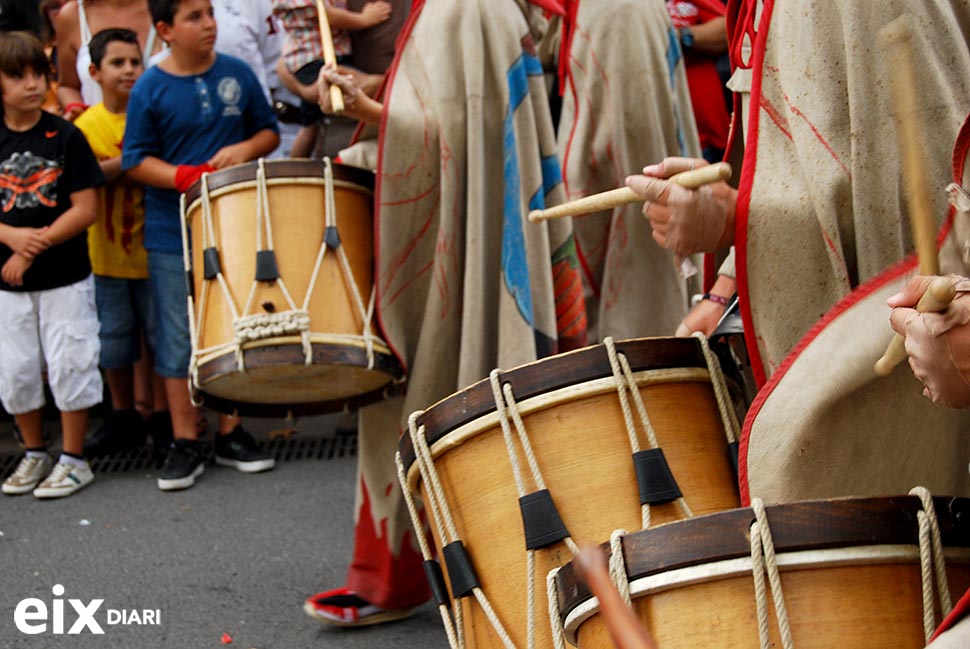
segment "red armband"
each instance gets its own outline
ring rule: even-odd
[[[89,106],[81,102],[70,102],[64,106],[64,114],[69,115],[72,111],[76,109],[80,109],[79,114],[84,112]]]
[[[185,192],[197,181],[201,178],[204,173],[210,173],[217,170],[210,165],[204,163],[199,165],[178,165],[176,170],[175,179],[175,188],[181,193]]]

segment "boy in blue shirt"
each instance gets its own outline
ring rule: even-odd
[[[149,278],[156,307],[156,371],[164,378],[175,438],[158,480],[160,490],[190,488],[205,465],[198,446],[197,415],[186,385],[191,349],[188,320],[180,222],[179,196],[205,173],[255,159],[276,149],[279,139],[275,117],[253,72],[241,60],[215,53],[216,27],[211,0],[150,0],[149,5],[158,35],[170,46],[170,55],[139,78],[129,97],[122,165],[132,179],[145,185],[145,245],[149,258]],[[274,468],[274,459],[261,452],[236,418],[221,416],[216,446],[216,461],[248,473]]]

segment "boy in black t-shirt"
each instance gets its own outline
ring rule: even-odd
[[[1,487],[5,494],[33,493],[38,499],[68,496],[93,481],[93,475],[82,454],[89,407],[101,401],[103,386],[98,368],[99,332],[85,231],[97,218],[95,187],[104,183],[102,172],[82,133],[71,124],[41,110],[47,91],[50,68],[40,41],[23,31],[0,35],[0,95],[3,104],[0,125],[0,348],[0,397],[6,410],[13,414],[27,448],[27,454]],[[46,361],[49,385],[61,414],[64,450],[54,467],[43,441],[41,411],[44,401],[42,367]]]

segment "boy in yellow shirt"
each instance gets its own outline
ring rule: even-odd
[[[135,406],[133,367],[140,357],[142,332],[150,349],[154,350],[154,324],[152,299],[148,279],[147,253],[144,247],[144,189],[122,177],[121,156],[128,100],[131,89],[144,70],[137,34],[130,29],[112,28],[99,32],[90,40],[91,76],[102,88],[103,101],[85,111],[74,123],[86,137],[109,184],[99,189],[99,217],[88,233],[89,252],[95,279],[95,295],[101,327],[101,365],[105,372],[111,393],[113,410],[104,427],[94,433],[84,447],[87,455],[96,456],[142,446],[144,441],[146,425]],[[156,456],[163,456],[171,442],[171,425],[166,412],[154,412],[146,427],[152,434]]]

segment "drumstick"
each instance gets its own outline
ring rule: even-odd
[[[925,292],[916,305],[916,310],[920,312],[939,312],[945,310],[956,296],[956,290],[951,280],[945,277],[937,277],[930,284]],[[896,365],[907,358],[907,354],[905,350],[905,337],[896,333],[883,356],[874,364],[874,370],[877,376],[884,377],[889,375]]]
[[[323,0],[316,0],[320,33],[325,65],[336,68],[337,62],[332,35]],[[334,84],[330,84],[329,88],[331,104],[334,114],[341,115],[345,109],[342,92],[338,86]]]
[[[599,601],[603,618],[614,644],[619,649],[658,649],[648,630],[642,626],[634,613],[622,598],[610,578],[605,554],[598,546],[590,546],[581,550],[576,559],[581,576],[585,579],[592,593]]]
[[[579,216],[628,204],[643,201],[641,196],[628,187],[623,187],[584,197],[542,210],[532,210],[527,217],[532,223],[569,216]],[[712,164],[671,176],[666,181],[689,188],[695,188],[721,180],[726,180],[731,177],[732,171],[730,164],[725,162]]]
[[[915,99],[916,78],[914,70],[908,25],[903,19],[897,19],[882,29],[879,36],[881,45],[890,51],[890,61],[895,74],[891,84],[899,147],[903,164],[902,174],[906,192],[906,199],[921,275],[939,275],[939,267],[936,246],[936,228],[929,191],[929,183],[923,162],[925,158],[922,148],[922,132],[917,120],[918,108]],[[950,280],[942,278],[933,282],[917,305],[918,312],[944,311],[956,295]],[[884,354],[875,364],[874,371],[879,376],[888,376],[896,365],[907,357],[903,337],[896,333]]]

